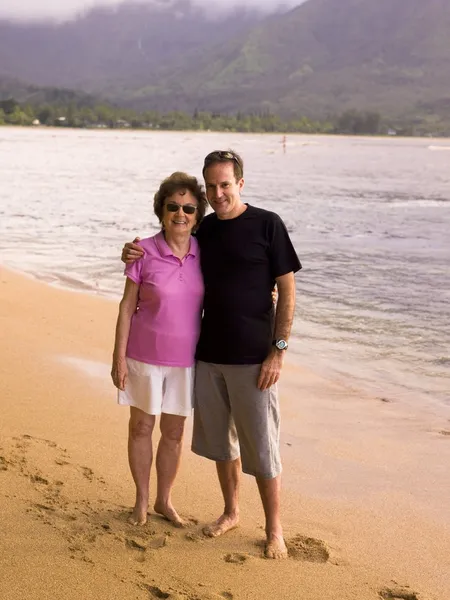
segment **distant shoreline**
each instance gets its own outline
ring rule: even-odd
[[[191,129],[171,129],[134,127],[80,127],[49,125],[22,125],[0,124],[0,128],[15,129],[41,130],[62,131],[66,130],[75,131],[92,131],[96,132],[113,131],[118,133],[135,132],[168,133],[176,133],[185,132],[203,134],[211,133],[218,134],[248,135],[275,136],[321,137],[355,138],[384,139],[410,139],[450,141],[450,136],[422,135],[403,135],[399,134],[393,135],[379,133],[375,134],[360,134],[328,132],[301,132],[295,131],[291,132],[273,131],[239,131],[211,129],[207,130]]]

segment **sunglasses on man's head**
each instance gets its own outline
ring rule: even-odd
[[[170,202],[165,205],[168,211],[171,212],[176,213],[181,208],[185,214],[194,214],[197,209],[197,207],[193,205],[188,204],[184,205],[181,205],[177,203]]]
[[[204,162],[205,166],[206,165],[213,162],[219,161],[228,160],[234,161],[240,166],[239,160],[233,152],[229,151],[213,151],[205,157]]]

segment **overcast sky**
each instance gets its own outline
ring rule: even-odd
[[[0,0],[0,16],[19,19],[21,20],[49,18],[65,19],[79,12],[97,5],[110,6],[115,6],[124,2],[121,0]],[[193,4],[221,8],[229,8],[237,6],[259,7],[269,10],[281,5],[288,7],[292,7],[300,4],[305,0],[192,0]],[[155,0],[139,0],[137,1],[150,3],[155,2]],[[168,0],[158,0],[162,4]],[[137,0],[124,0],[128,2]]]

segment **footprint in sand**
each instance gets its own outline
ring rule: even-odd
[[[31,516],[56,530],[66,542],[66,546],[71,559],[92,563],[90,553],[95,547],[98,536],[107,536],[109,544],[117,545],[110,534],[114,532],[108,522],[105,528],[105,507],[100,510],[101,500],[94,504],[84,499],[77,499],[64,493],[67,487],[61,476],[61,468],[75,481],[104,482],[87,466],[71,463],[68,452],[50,440],[35,438],[26,434],[17,438],[10,438],[5,446],[0,447],[0,476],[2,466],[27,480],[37,497],[24,508]],[[137,552],[134,558],[138,561],[146,555],[142,552]],[[114,514],[118,509],[110,508]]]
[[[151,598],[162,600],[233,600],[233,595],[229,592],[224,592],[220,594],[209,592],[205,592],[198,594],[197,592],[193,593],[171,590],[167,592],[156,586],[145,584],[142,587],[150,592]]]
[[[94,535],[85,535],[83,526],[81,531],[78,529],[74,528],[70,531],[65,532],[64,536],[68,544],[67,548],[70,553],[70,558],[80,560],[92,564],[93,562],[86,553],[89,551],[89,545],[95,544],[96,536]]]
[[[192,596],[189,596],[185,599],[187,600],[233,600],[233,596],[230,592],[225,592],[218,594],[211,592],[206,592],[206,593],[199,595],[196,594]],[[168,600],[172,600],[172,596],[170,596]]]
[[[89,481],[93,481],[94,477],[94,473],[93,470],[88,467],[82,466],[81,469],[83,476],[87,478]]]
[[[55,512],[55,508],[51,506],[37,503],[33,506],[39,510],[54,512]]]
[[[199,542],[203,542],[205,538],[204,537],[203,535],[200,535],[196,533],[190,532],[189,532],[185,534],[185,539],[189,541],[198,543]]]
[[[185,523],[185,527],[187,527],[198,526],[199,522],[200,521],[196,518],[191,516],[182,516],[182,520],[183,519]]]
[[[44,485],[48,485],[49,483],[49,481],[40,475],[38,474],[33,474],[31,475],[30,476],[30,480],[34,483],[42,484]]]
[[[420,600],[419,596],[414,592],[412,592],[406,588],[385,588],[379,592],[379,597],[385,600]]]
[[[170,522],[173,527],[179,529],[185,529],[194,526],[198,525],[199,522],[198,519],[189,516],[179,515],[181,520],[180,522],[174,521],[162,514],[156,513],[155,515],[156,519],[161,520],[166,522]]]
[[[54,442],[50,440],[42,438],[38,438],[30,435],[28,434],[24,434],[20,437],[25,440],[35,441],[39,442],[43,442],[48,445],[48,446],[53,448],[57,448],[57,444]]]
[[[239,553],[230,553],[224,556],[224,560],[225,562],[235,564],[242,565],[250,558],[248,555]]]
[[[161,535],[154,538],[150,538],[147,544],[147,548],[152,549],[159,549],[164,547],[167,546],[168,540],[169,535]]]
[[[304,536],[299,534],[287,541],[288,552],[289,556],[295,560],[319,563],[324,563],[328,561],[330,557],[329,552],[324,542],[320,540]]]
[[[145,552],[147,548],[147,547],[143,542],[133,539],[129,538],[125,540],[125,542],[126,546],[131,549],[134,550],[141,552]]]
[[[166,599],[170,597],[172,595],[163,591],[158,587],[156,586],[145,585],[144,586],[150,593],[154,598],[162,599]]]

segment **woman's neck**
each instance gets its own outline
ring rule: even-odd
[[[186,235],[184,232],[178,235],[170,234],[169,235],[167,231],[163,231],[164,238],[169,247],[172,251],[175,256],[179,258],[184,258],[189,251],[190,247],[190,234]]]

